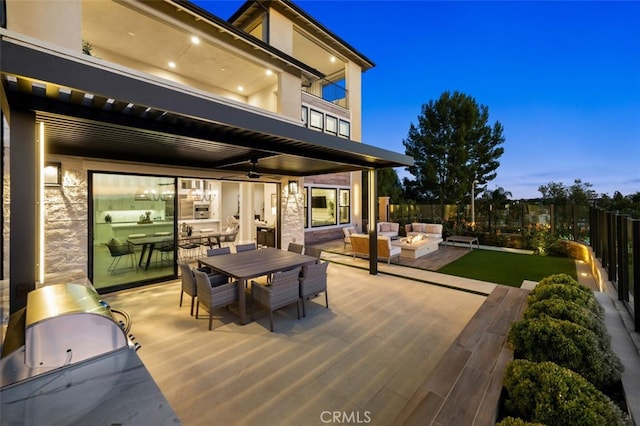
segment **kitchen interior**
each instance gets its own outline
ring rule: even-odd
[[[277,184],[265,182],[245,182],[209,179],[130,175],[113,173],[92,173],[93,215],[93,250],[92,281],[96,289],[121,286],[133,283],[150,281],[175,274],[174,250],[161,251],[157,249],[161,246],[178,245],[177,254],[181,257],[179,239],[189,233],[196,235],[201,232],[225,231],[229,227],[239,226],[241,215],[249,213],[255,226],[238,234],[238,242],[256,241],[260,245],[275,246],[275,229],[277,221]],[[114,256],[109,243],[120,243],[131,247],[134,252],[126,255]],[[163,242],[155,245],[156,249],[146,263],[148,252],[144,252],[144,242],[153,237]]]

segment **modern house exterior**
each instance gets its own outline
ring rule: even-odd
[[[368,170],[369,188],[375,189],[375,169],[411,165],[410,157],[362,143],[362,74],[375,64],[289,0],[248,1],[227,22],[184,0],[138,1],[38,1],[0,0],[0,51],[2,134],[2,279],[9,280],[11,313],[26,304],[26,293],[40,284],[86,278],[103,292],[164,280],[177,275],[176,263],[181,254],[178,239],[185,229],[196,232],[221,231],[232,224],[238,228],[238,241],[285,247],[290,242],[310,242],[341,235],[341,227],[354,226],[363,232],[363,211],[375,212],[375,193],[362,194],[362,170]],[[174,246],[167,262],[156,252],[148,260],[153,266],[116,274],[106,243],[112,240],[126,241],[141,235],[165,235]],[[144,259],[139,246],[131,257]],[[369,209],[363,209],[362,200],[369,200]]]

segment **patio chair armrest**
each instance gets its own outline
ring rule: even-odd
[[[269,305],[271,294],[271,288],[252,280],[251,283],[251,296],[253,300],[261,304],[265,305]]]

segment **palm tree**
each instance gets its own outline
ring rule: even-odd
[[[509,200],[512,195],[511,191],[507,191],[501,187],[497,187],[493,190],[486,190],[483,194],[482,199],[490,202],[491,205],[498,206],[504,206]]]

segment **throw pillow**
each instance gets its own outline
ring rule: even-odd
[[[436,225],[426,225],[426,233],[434,234],[438,234],[439,233]]]
[[[422,233],[427,232],[426,229],[426,224],[420,223],[416,223],[412,225],[415,232],[418,232]]]
[[[391,227],[389,223],[381,223],[380,226],[380,232],[389,232],[391,231]]]

